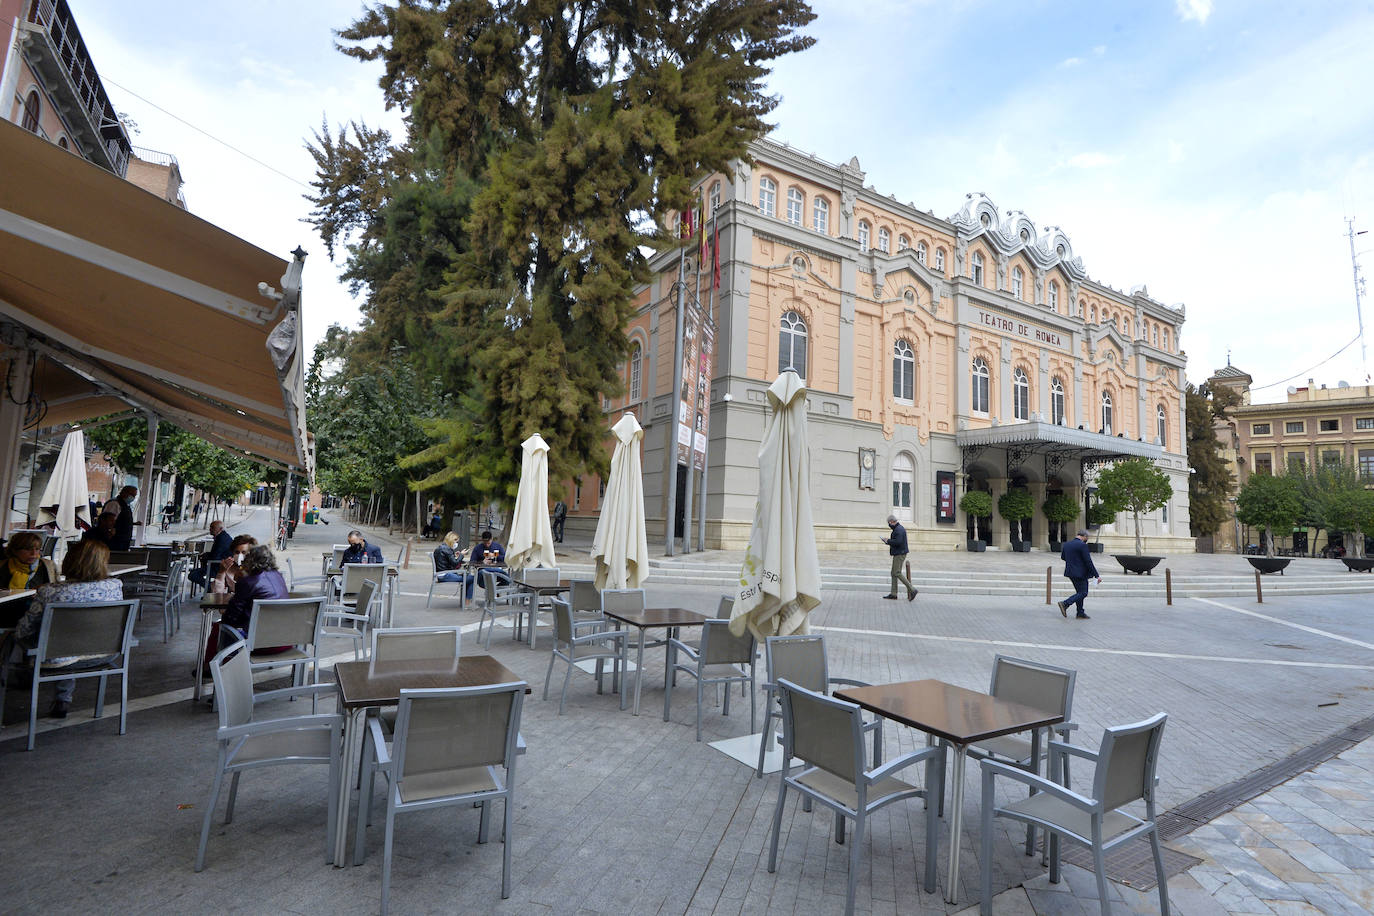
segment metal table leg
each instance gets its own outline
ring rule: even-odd
[[[352,790],[360,769],[361,746],[367,711],[365,707],[348,712],[345,718],[343,764],[338,790],[337,817],[334,855],[332,864],[339,869],[348,865],[347,850],[348,826],[351,821],[349,814]]]
[[[643,669],[643,659],[645,632],[645,628],[638,628],[637,664],[635,682],[635,689],[633,714],[637,717],[640,713],[640,703]]]
[[[193,693],[193,701],[199,701],[203,693],[204,669],[204,651],[208,641],[209,619],[210,615],[213,611],[209,609],[202,609],[199,637],[196,649],[195,662],[195,685]]]
[[[947,903],[957,903],[957,889],[959,857],[962,836],[962,814],[966,765],[967,745],[953,744],[953,784],[950,815],[948,871],[945,898]]]

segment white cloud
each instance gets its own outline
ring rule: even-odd
[[[1171,164],[1177,164],[1182,162],[1185,157],[1185,151],[1182,143],[1171,139],[1167,144],[1167,162]]]
[[[1200,24],[1204,24],[1213,11],[1213,0],[1175,0],[1176,12],[1183,21],[1196,21]]]
[[[1067,165],[1073,168],[1088,169],[1098,169],[1114,165],[1121,161],[1123,157],[1116,155],[1110,155],[1105,153],[1093,151],[1076,154],[1067,159]]]
[[[1093,47],[1092,52],[1094,56],[1100,57],[1104,56],[1107,50],[1107,45],[1097,45]]]
[[[1082,63],[1082,59],[1078,57],[1070,57],[1060,62],[1059,67],[1062,68],[1069,68],[1077,66]]]

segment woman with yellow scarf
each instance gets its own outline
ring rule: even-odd
[[[42,539],[39,534],[32,532],[20,532],[13,535],[6,546],[6,564],[0,585],[11,590],[34,588],[48,581],[46,566],[40,563]],[[29,603],[28,599],[0,603],[0,627],[12,627],[24,615]]]

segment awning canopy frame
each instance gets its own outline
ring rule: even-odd
[[[1034,456],[1043,455],[1046,479],[1054,475],[1068,461],[1077,459],[1082,482],[1090,469],[1129,458],[1142,457],[1155,460],[1163,456],[1163,446],[1152,443],[1039,421],[1034,421],[956,432],[956,444],[961,450],[961,469],[966,475],[986,450],[995,449],[1006,452],[1008,472],[1024,465]]]

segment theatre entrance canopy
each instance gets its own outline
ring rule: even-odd
[[[290,262],[264,251],[70,153],[8,123],[0,122],[0,160],[6,177],[0,183],[0,331],[8,385],[0,415],[0,443],[10,459],[21,432],[135,409],[174,424],[225,448],[307,476],[313,472],[313,457],[305,423],[300,308],[304,253],[298,249]],[[2,468],[6,494],[12,493],[12,467]]]
[[[1081,482],[1085,468],[1133,457],[1157,459],[1163,456],[1163,447],[1157,444],[1038,421],[959,431],[956,435],[956,444],[961,450],[963,471],[967,473],[977,464],[1003,466],[1009,474],[1019,468],[1043,472],[1046,480],[1059,474],[1065,466],[1076,466]]]

